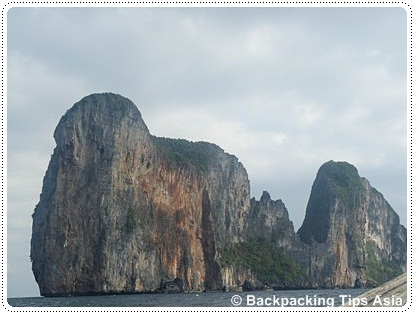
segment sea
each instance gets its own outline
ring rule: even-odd
[[[333,307],[345,305],[352,306],[358,296],[368,290],[365,289],[336,289],[334,290],[299,290],[236,292],[216,292],[194,293],[162,294],[138,294],[86,296],[50,297],[36,297],[8,298],[7,300],[10,306],[15,307],[128,307],[132,308],[137,307],[159,307],[166,311],[168,307],[258,307],[264,308],[275,307]]]

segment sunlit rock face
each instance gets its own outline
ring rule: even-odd
[[[117,95],[107,93],[88,96],[73,106],[61,119],[54,133],[56,144],[44,181],[40,201],[34,211],[31,247],[32,268],[42,295],[59,295],[151,291],[163,290],[164,283],[179,278],[187,291],[222,288],[222,275],[217,253],[222,247],[241,240],[250,203],[249,184],[246,171],[237,158],[226,153],[214,144],[159,138],[151,136],[135,105],[127,99]]]
[[[405,270],[406,260],[407,230],[400,223],[398,216],[381,194],[373,188],[366,179],[359,176],[356,168],[345,162],[336,162],[330,161],[321,166],[313,185],[303,224],[298,231],[301,240],[309,246],[309,259],[308,270],[311,282],[316,286],[325,287],[352,287],[362,285],[374,285],[392,278]]]

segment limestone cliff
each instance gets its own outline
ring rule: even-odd
[[[151,135],[137,108],[130,100],[118,95],[106,93],[90,95],[74,105],[59,121],[54,134],[56,145],[44,178],[40,200],[33,214],[31,249],[32,269],[42,296],[171,291],[197,291],[239,287],[249,289],[270,287],[277,288],[339,287],[380,283],[401,272],[406,266],[406,229],[400,225],[398,216],[379,192],[372,188],[367,180],[358,176],[356,168],[344,162],[328,162],[321,167],[314,182],[302,227],[296,234],[283,200],[272,200],[268,192],[263,192],[260,200],[250,199],[250,188],[246,170],[236,157],[225,152],[215,144],[157,137]]]
[[[183,281],[183,290],[222,289],[222,277],[217,252],[226,245],[240,241],[250,204],[249,185],[246,171],[238,159],[212,144],[160,138],[151,136],[135,105],[127,99],[117,95],[107,93],[88,96],[73,106],[61,119],[54,133],[56,144],[43,184],[40,200],[33,215],[31,249],[32,269],[42,295],[60,295],[152,291],[163,289],[176,277]]]
[[[303,224],[298,231],[301,240],[309,246],[308,274],[313,285],[321,287],[351,287],[382,282],[396,276],[405,269],[407,237],[406,230],[400,223],[398,216],[380,193],[370,186],[369,182],[364,178],[360,177],[355,167],[345,162],[336,162],[330,161],[321,166],[313,185]]]

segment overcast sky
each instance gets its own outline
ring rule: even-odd
[[[230,153],[236,155],[246,168],[249,175],[252,197],[260,198],[263,190],[267,190],[274,199],[283,199],[297,230],[302,223],[313,180],[320,165],[329,160],[348,161],[381,192],[400,216],[404,226],[407,220],[407,78],[407,15],[403,8],[88,8],[12,8],[8,13],[8,94],[7,98],[8,198],[7,218],[8,236],[8,297],[39,295],[29,260],[32,214],[39,199],[43,178],[54,147],[53,132],[61,116],[76,102],[94,92],[114,92],[129,98],[137,105],[151,133],[158,136],[214,142]]]

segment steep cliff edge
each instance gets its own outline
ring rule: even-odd
[[[313,185],[304,221],[298,232],[299,238],[309,246],[308,274],[312,283],[320,287],[351,287],[382,283],[401,273],[406,266],[407,229],[400,224],[398,216],[380,193],[373,188],[366,179],[360,177],[356,168],[348,163],[330,161],[320,167]]]
[[[249,184],[246,171],[237,158],[226,153],[216,145],[205,143],[193,143],[183,140],[156,138],[150,134],[136,106],[129,100],[118,95],[106,93],[88,96],[73,106],[61,119],[54,133],[56,144],[44,181],[40,200],[33,215],[31,250],[32,268],[42,296],[151,291],[163,290],[177,277],[184,290],[222,289],[221,267],[216,259],[218,250],[230,243],[240,241],[250,203]]]
[[[251,199],[247,172],[237,158],[211,143],[163,138],[151,135],[137,108],[130,100],[116,94],[106,93],[87,96],[72,107],[60,120],[54,134],[56,145],[44,178],[40,200],[33,214],[31,249],[32,269],[42,296],[172,291],[197,291],[241,287],[247,290],[269,287],[280,289],[319,287],[348,287],[381,283],[400,273],[406,266],[407,229],[400,225],[398,216],[380,193],[370,186],[367,180],[359,176],[356,168],[345,162],[326,162],[319,170],[313,185],[303,224],[296,234],[283,200],[273,200],[266,191],[259,200]]]

